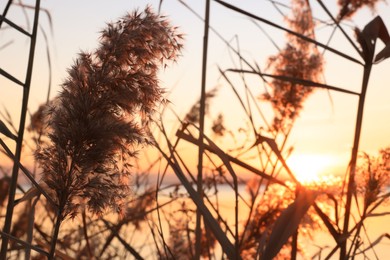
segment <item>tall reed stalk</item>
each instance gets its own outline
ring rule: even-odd
[[[27,34],[30,38],[30,44],[28,61],[25,80],[22,85],[23,89],[23,93],[18,133],[16,143],[15,154],[11,180],[9,188],[8,197],[7,211],[4,224],[3,231],[5,233],[9,233],[11,228],[13,214],[14,212],[14,202],[16,190],[17,186],[18,174],[20,168],[19,163],[21,159],[22,150],[24,134],[28,109],[28,105],[31,81],[32,77],[36,43],[37,37],[38,25],[40,9],[40,0],[36,0],[34,12],[34,21],[33,25],[32,32]],[[8,241],[8,237],[2,237],[2,242],[0,254],[0,259],[5,259],[7,254]],[[7,5],[4,11],[5,16],[12,2],[11,0],[10,0]],[[14,26],[14,30],[19,28]],[[3,22],[3,19],[0,20]]]
[[[201,199],[203,199],[203,163],[204,149],[203,145],[205,117],[206,90],[207,67],[208,47],[209,24],[210,8],[210,0],[206,0],[205,11],[204,35],[203,40],[203,49],[202,68],[201,91],[200,105],[199,116],[199,138],[198,161],[197,191]],[[202,219],[201,214],[198,209],[196,220],[196,246],[195,259],[200,259],[201,242],[202,230]]]
[[[121,18],[118,22],[109,24],[102,32],[99,48],[92,53],[81,53],[73,66],[69,71],[69,76],[63,85],[61,93],[48,108],[46,117],[49,142],[43,143],[36,156],[42,170],[43,180],[56,195],[55,200],[58,206],[57,217],[53,231],[49,259],[54,257],[61,224],[68,217],[74,218],[81,211],[87,210],[91,213],[101,216],[108,209],[123,216],[126,200],[130,193],[129,179],[131,172],[130,159],[136,156],[138,146],[151,144],[147,126],[152,123],[155,110],[163,100],[162,91],[158,83],[157,75],[159,67],[167,61],[175,59],[181,48],[181,35],[177,34],[165,19],[157,15],[148,7],[141,13],[136,11]]]

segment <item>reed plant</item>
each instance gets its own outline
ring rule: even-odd
[[[201,95],[185,115],[177,115],[164,98],[164,90],[159,86],[158,69],[175,60],[182,48],[182,38],[164,17],[154,14],[150,7],[126,15],[102,31],[99,46],[94,52],[81,52],[71,68],[58,96],[33,114],[29,130],[35,133],[36,155],[41,181],[35,198],[28,192],[16,203],[28,205],[18,214],[13,230],[7,235],[11,240],[9,254],[15,257],[78,259],[84,258],[93,259],[201,259],[287,259],[307,258],[330,259],[337,254],[340,259],[357,258],[375,249],[382,239],[390,238],[386,233],[363,244],[366,219],[388,215],[376,210],[389,201],[389,148],[384,148],[377,157],[358,152],[365,98],[373,65],[387,59],[390,39],[383,21],[377,16],[364,29],[355,28],[356,39],[351,38],[342,25],[345,19],[352,19],[355,12],[364,7],[374,8],[378,1],[338,1],[340,11],[333,15],[322,1],[292,0],[290,6],[274,0],[268,2],[283,14],[287,25],[283,26],[220,0],[213,0],[214,4],[247,18],[259,28],[264,24],[286,32],[287,44],[270,57],[264,68],[246,58],[239,47],[234,45],[213,28],[209,19],[213,14],[208,0],[206,6]],[[353,147],[348,171],[343,182],[303,184],[299,182],[286,161],[293,151],[288,142],[296,120],[304,108],[305,102],[317,88],[359,97]],[[363,67],[362,90],[356,92],[324,83],[323,72],[326,63],[324,53],[335,55]],[[216,35],[239,62],[236,67],[218,68],[224,85],[206,90],[208,33]],[[358,54],[356,58],[317,40],[316,27],[323,22],[315,18],[311,6],[315,1],[331,21],[322,24],[340,31]],[[226,114],[212,115],[213,103],[220,91],[232,91],[246,118],[245,126],[236,131],[225,125]],[[328,248],[320,248],[314,256],[305,251],[303,238],[313,238],[318,231],[327,232],[332,239]],[[252,91],[246,80],[249,75],[256,75],[266,88],[262,93]],[[192,169],[190,160],[183,151],[189,145],[198,156],[198,169]],[[168,130],[164,117],[172,111],[179,127]],[[260,104],[270,104],[274,113],[271,120],[264,118]],[[376,53],[375,48],[378,38],[385,43],[384,49]],[[186,2],[178,1],[192,13],[203,20]],[[233,146],[230,150],[220,144],[231,138]],[[231,202],[227,211],[223,203],[226,195]],[[175,181],[167,182],[170,173],[176,176]],[[12,139],[12,132],[1,131]],[[142,165],[136,158],[147,159]],[[0,184],[8,185],[5,177]],[[0,194],[1,202],[7,194]],[[241,133],[245,138],[236,138]],[[229,195],[222,188],[227,187]]]

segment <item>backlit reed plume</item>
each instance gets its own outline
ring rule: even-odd
[[[190,109],[190,110],[186,115],[184,119],[184,121],[188,122],[189,123],[195,124],[199,122],[200,114],[200,105],[201,101],[199,99]],[[217,86],[207,92],[205,96],[205,113],[208,114],[209,114],[210,103],[214,97],[216,97],[218,90],[218,86]]]
[[[109,209],[121,213],[123,204],[130,191],[128,180],[130,173],[129,159],[135,156],[138,148],[142,145],[150,143],[146,127],[151,121],[156,108],[163,100],[163,90],[159,85],[157,75],[159,67],[166,66],[166,61],[175,61],[182,47],[181,37],[165,18],[154,14],[148,6],[143,12],[136,11],[123,17],[117,22],[108,24],[101,34],[99,47],[92,53],[82,52],[68,71],[69,75],[63,84],[62,89],[55,101],[50,104],[46,116],[49,141],[38,150],[36,157],[41,167],[43,180],[56,195],[54,199],[59,207],[59,220],[69,216],[73,217],[83,208],[98,215]]]
[[[276,55],[269,58],[269,67],[275,75],[281,75],[292,78],[309,80],[317,82],[322,71],[322,67],[323,63],[322,58],[315,45],[295,36],[288,35],[288,44]],[[275,116],[273,124],[274,130],[281,130],[290,128],[295,118],[297,118],[305,100],[314,89],[302,85],[278,79],[271,80],[271,93],[268,93],[263,96],[264,99],[270,101],[275,112]],[[292,15],[286,19],[292,30],[298,33],[311,38],[315,38],[314,31],[315,25],[313,19],[310,5],[307,0],[292,0]]]
[[[170,252],[175,259],[194,259],[195,250],[194,246],[195,236],[194,228],[196,215],[194,214],[195,210],[191,208],[191,206],[183,201],[179,210],[177,210],[170,214],[168,223],[169,227],[169,237],[168,244]],[[201,232],[202,232],[201,239],[201,247],[200,254],[203,258],[207,259],[211,259],[214,253],[215,247],[217,242],[215,237],[212,233],[207,226],[203,226]],[[168,255],[166,259],[171,259]]]
[[[362,194],[364,198],[364,210],[367,211],[369,207],[379,200],[386,191],[390,185],[390,147],[385,149],[381,150],[379,156],[375,158],[368,155],[369,154],[364,154],[364,162],[358,169],[358,173],[361,178],[358,178],[358,192]]]
[[[256,192],[259,188],[260,183],[256,177],[247,182],[246,190],[252,203],[254,203],[254,210],[246,221],[247,221],[245,229],[241,236],[240,256],[244,259],[259,259],[259,255],[264,246],[268,241],[273,228],[277,220],[282,213],[295,199],[295,191],[293,190],[297,188],[291,183],[287,183],[289,187],[282,187],[277,184],[269,185],[263,196],[260,200],[256,201],[257,197]],[[316,230],[321,229],[321,224],[320,220],[316,215],[314,210],[310,209],[301,220],[299,226],[299,231],[301,235],[307,238],[312,238]],[[291,237],[282,248],[274,259],[289,259],[291,256],[291,252],[292,242],[291,244]],[[298,242],[297,249],[303,256],[305,254],[304,250]]]
[[[370,8],[372,10],[374,10],[377,3],[380,2],[386,2],[382,0],[338,0],[338,3],[340,7],[340,11],[338,15],[338,19],[341,20],[350,17],[359,9],[366,6]]]

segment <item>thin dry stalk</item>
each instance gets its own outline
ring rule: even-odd
[[[16,193],[18,175],[19,169],[19,164],[21,157],[24,134],[28,107],[28,103],[32,74],[36,42],[40,9],[40,0],[36,0],[34,15],[33,29],[32,29],[28,61],[25,82],[21,85],[24,86],[23,90],[23,94],[21,110],[18,133],[18,137],[16,142],[15,157],[11,180],[9,189],[7,211],[3,229],[3,233],[9,233],[11,228],[14,207],[15,191]],[[8,237],[3,237],[2,242],[0,254],[0,259],[5,259],[7,254],[8,241]],[[7,13],[9,6],[12,1],[9,1],[4,12]]]
[[[197,186],[197,190],[200,197],[203,201],[203,157],[204,149],[203,145],[204,131],[205,116],[206,96],[207,59],[208,55],[208,42],[209,28],[210,6],[210,0],[206,0],[205,11],[204,33],[202,67],[201,93],[199,116],[200,114],[199,125],[200,130],[199,135],[199,141],[200,145],[198,151],[198,165]],[[202,234],[201,230],[202,222],[202,217],[201,212],[197,209],[196,224],[196,228],[195,255],[195,259],[200,259],[201,251],[201,238]]]

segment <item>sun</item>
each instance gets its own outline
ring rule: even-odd
[[[325,173],[327,169],[331,168],[332,162],[332,158],[326,155],[306,154],[293,154],[287,159],[287,163],[290,168],[299,182],[303,184],[309,184],[321,181],[321,175]]]

